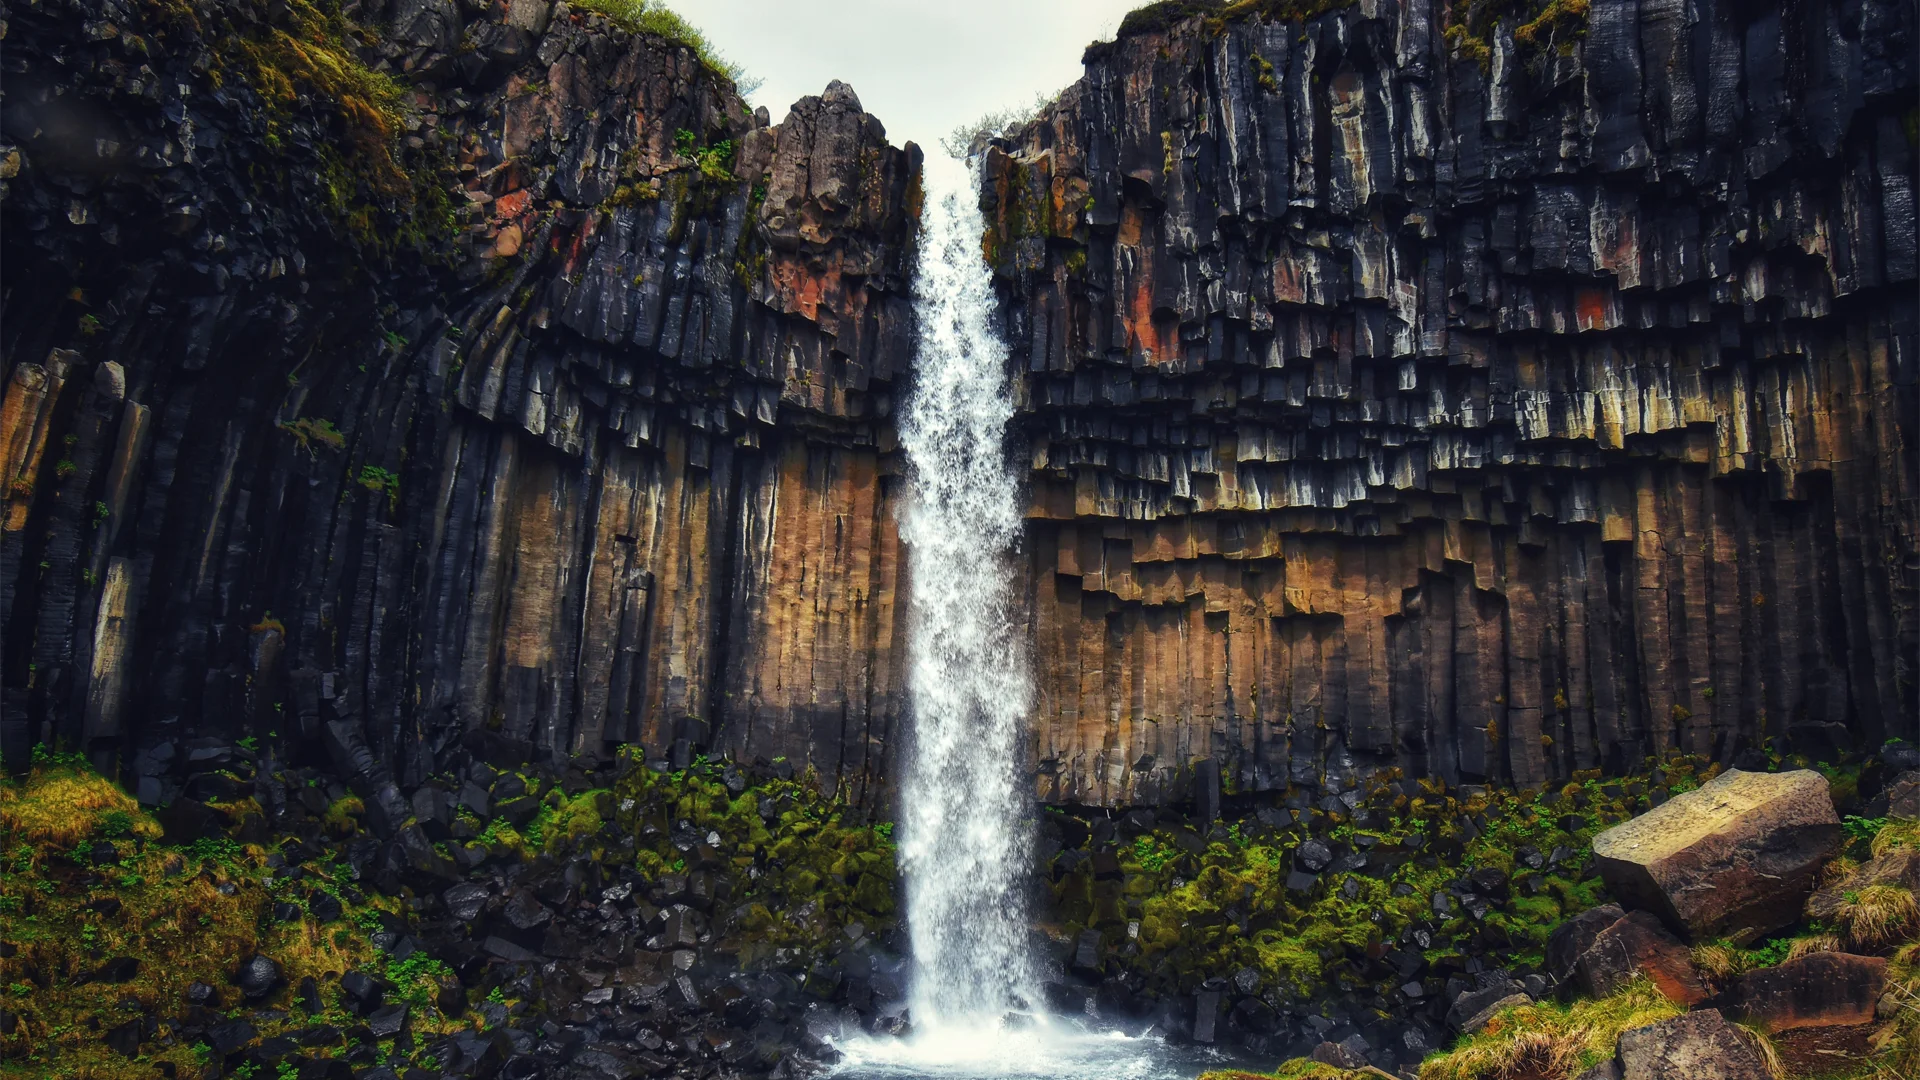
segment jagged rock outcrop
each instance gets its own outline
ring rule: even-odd
[[[688,47],[540,0],[487,5],[418,0],[345,4],[351,23],[303,3],[48,0],[0,7],[7,37],[4,350],[0,444],[6,447],[4,734],[9,763],[41,740],[112,753],[178,736],[245,734],[344,753],[343,774],[380,771],[411,787],[463,733],[479,728],[545,758],[640,741],[659,754],[707,749],[793,761],[858,794],[874,775],[897,708],[891,389],[907,353],[919,151],[893,147],[850,89],[837,82],[774,128]],[[317,48],[348,74],[336,85],[298,65]],[[399,161],[416,189],[379,180]]]
[[[1018,369],[1033,487],[1030,593],[1040,686],[1036,736],[1042,798],[1114,804],[1182,798],[1197,759],[1221,762],[1229,786],[1262,790],[1395,765],[1416,774],[1532,785],[1673,746],[1722,758],[1789,731],[1869,745],[1916,730],[1916,617],[1915,189],[1913,7],[1898,3],[1772,5],[1596,0],[1584,29],[1495,26],[1483,66],[1437,0],[1347,5],[1162,4],[1086,55],[1087,73],[1032,123],[987,150],[983,196]],[[1263,12],[1321,10],[1302,24]]]

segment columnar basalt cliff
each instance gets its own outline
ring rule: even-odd
[[[1583,21],[1566,5],[1534,5],[1542,20],[1450,27],[1468,5],[1369,1],[1357,4],[1161,4],[1132,16],[1118,43],[1089,49],[1086,75],[1029,125],[989,149],[987,248],[1004,284],[1032,463],[1031,593],[1041,695],[1036,750],[1044,799],[1119,804],[1179,798],[1221,765],[1226,785],[1265,790],[1386,765],[1444,778],[1533,784],[1672,747],[1721,757],[1783,734],[1816,751],[1835,740],[1870,745],[1916,731],[1916,529],[1914,12],[1904,3],[1762,5],[1596,0]]]
[[[355,23],[302,3],[50,0],[3,7],[7,41],[4,351],[6,470],[4,736],[10,763],[42,740],[112,754],[199,736],[255,736],[322,748],[371,780],[416,784],[469,732],[544,758],[639,741],[661,755],[706,749],[809,765],[857,798],[874,776],[897,706],[891,387],[907,356],[919,150],[894,148],[848,87],[836,83],[770,128],[693,49],[560,4],[396,0],[344,5]],[[184,764],[142,757],[157,776]]]
[[[1811,748],[1915,734],[1920,500],[1916,500],[1914,11],[1902,3],[1530,5],[1546,19],[1492,24],[1431,0],[1155,5],[1087,54],[1087,75],[1034,123],[988,150],[986,252],[1000,276],[1032,470],[1029,553],[1039,794],[1058,802],[1147,803],[1337,779],[1372,766],[1525,785],[1673,747],[1724,759],[1777,735]],[[838,83],[772,127],[691,49],[554,2],[252,0],[0,3],[6,33],[0,437],[8,486],[0,578],[0,731],[10,763],[39,741],[82,747],[148,777],[147,796],[169,798],[196,738],[253,735],[402,788],[445,768],[457,740],[488,742],[490,755],[554,757],[637,741],[652,755],[784,759],[863,801],[882,788],[902,702],[893,392],[909,361],[918,149],[899,149]]]

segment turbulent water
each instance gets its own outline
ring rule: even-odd
[[[1013,411],[1007,381],[1006,350],[993,328],[994,297],[981,250],[983,223],[970,177],[953,168],[941,176],[929,161],[930,193],[923,224],[915,297],[919,333],[915,379],[900,420],[900,439],[910,467],[911,492],[901,526],[910,566],[908,691],[911,735],[902,778],[899,846],[915,969],[910,1004],[913,1025],[922,1032],[980,1027],[1032,1002],[1037,985],[1026,951],[1025,876],[1029,864],[1031,799],[1015,768],[1026,757],[1019,742],[1031,694],[1030,670],[1013,620],[1013,558],[1022,523],[1018,478],[1006,453],[1007,426]]]

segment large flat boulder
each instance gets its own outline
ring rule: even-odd
[[[1749,1035],[1714,1009],[1702,1009],[1665,1021],[1621,1033],[1617,1053],[1622,1080],[1773,1080],[1764,1060]]]
[[[1887,988],[1887,959],[1835,952],[1815,952],[1772,967],[1743,973],[1728,995],[1730,1006],[1741,1018],[1775,1032],[1808,1027],[1854,1026],[1873,1022],[1878,1001]]]
[[[1824,866],[1838,850],[1844,837],[1823,775],[1808,769],[1769,775],[1730,769],[1706,784],[1595,837],[1593,848],[1598,869],[1613,895],[1629,906],[1654,913],[1670,926],[1697,941],[1725,936],[1743,944],[1796,921]]]

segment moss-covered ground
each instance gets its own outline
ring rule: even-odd
[[[0,882],[0,1071],[13,1075],[105,1078],[201,1075],[217,1057],[230,1076],[258,1073],[258,1049],[225,1057],[208,1044],[207,1030],[238,1020],[251,1025],[268,1047],[281,1035],[306,1059],[423,1066],[424,1047],[437,1036],[479,1024],[487,1001],[513,1009],[529,987],[486,974],[465,984],[426,947],[414,952],[401,945],[434,902],[408,882],[385,894],[347,861],[347,846],[370,838],[363,802],[352,795],[334,800],[291,834],[273,835],[253,797],[207,803],[216,816],[206,834],[187,844],[167,844],[157,818],[77,758],[41,755],[27,776],[0,782],[0,848],[7,870]],[[532,871],[582,859],[638,868],[646,879],[709,873],[732,914],[715,916],[716,938],[746,966],[773,958],[801,967],[855,921],[876,934],[893,926],[893,854],[889,825],[869,823],[803,777],[747,779],[716,762],[665,772],[628,757],[593,787],[540,769],[498,774],[515,791],[487,821],[462,812],[437,850],[445,856],[461,845],[477,879],[517,863]],[[385,1001],[410,1006],[407,1033],[376,1040],[347,1008],[339,987],[347,972],[368,973],[389,983]],[[275,961],[281,977],[270,990],[248,1000],[235,981],[242,964],[259,954]],[[231,778],[246,788],[245,768]]]
[[[1743,972],[1772,966],[1812,951],[1839,950],[1888,957],[1889,989],[1876,1023],[1852,1054],[1816,1047],[1796,1055],[1793,1044],[1811,1032],[1770,1035],[1755,1026],[1747,1029],[1779,1080],[1892,1080],[1920,1076],[1920,907],[1906,887],[1884,884],[1857,886],[1875,862],[1920,849],[1920,822],[1846,816],[1847,843],[1827,871],[1825,891],[1839,898],[1823,918],[1817,896],[1803,921],[1767,939],[1744,947],[1725,940],[1697,943],[1692,950],[1693,962],[1711,986],[1724,988]],[[1608,998],[1537,1002],[1504,1011],[1480,1032],[1465,1036],[1420,1064],[1420,1080],[1569,1080],[1613,1055],[1619,1033],[1681,1014],[1685,1009],[1663,997],[1647,980],[1637,979]],[[1229,1071],[1206,1074],[1201,1080],[1317,1080],[1353,1074],[1306,1059],[1294,1059],[1269,1075]],[[1814,767],[1827,774],[1837,802],[1846,807],[1854,800],[1861,769],[1774,757],[1773,768]],[[1670,761],[1663,771],[1673,791],[1709,777],[1714,769],[1681,775]]]
[[[1353,991],[1390,1000],[1410,978],[1462,971],[1470,955],[1497,954],[1499,965],[1522,971],[1540,965],[1547,937],[1562,920],[1604,900],[1600,883],[1588,867],[1595,834],[1718,772],[1716,766],[1678,756],[1636,777],[1606,780],[1592,774],[1538,791],[1455,789],[1383,775],[1334,805],[1272,810],[1202,834],[1190,824],[1157,825],[1112,844],[1120,873],[1102,875],[1093,860],[1056,859],[1052,886],[1054,931],[1065,938],[1095,928],[1114,946],[1116,962],[1158,993],[1192,992],[1204,979],[1251,967],[1268,985],[1301,1002]],[[1308,876],[1297,875],[1303,843],[1325,844],[1326,868]]]
[[[399,899],[363,893],[343,864],[331,853],[290,865],[280,846],[205,836],[186,846],[163,844],[159,824],[124,792],[77,761],[43,758],[25,778],[0,784],[0,849],[5,851],[6,873],[0,881],[0,1007],[7,1015],[0,1041],[1,1068],[17,1075],[147,1079],[157,1075],[198,1076],[217,1055],[204,1041],[179,1037],[169,1021],[194,1012],[202,1025],[245,1019],[264,1035],[354,1024],[333,989],[343,973],[357,968],[379,972],[395,985],[394,998],[414,1004],[413,1031],[416,1038],[463,1023],[431,1007],[445,969],[422,955],[403,962],[382,956],[371,935],[405,923]],[[240,963],[257,955],[270,957],[281,969],[280,985],[259,1001],[247,1002],[233,982]],[[307,978],[321,988],[315,1012],[289,1004]],[[251,799],[218,807],[231,823],[258,812]],[[394,1049],[390,1040],[367,1047],[367,1058],[378,1061]],[[195,983],[213,992],[201,1005],[190,1004]],[[115,1049],[110,1034],[118,1027],[131,1055]]]

